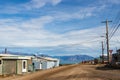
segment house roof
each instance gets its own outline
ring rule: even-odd
[[[0,54],[0,57],[3,59],[31,59],[31,57],[29,56],[22,56],[18,55],[6,54]]]
[[[47,57],[44,57],[44,59],[49,60],[57,61],[59,59]]]
[[[48,57],[31,57],[34,58],[41,59],[42,60],[53,61],[58,61],[60,59]]]
[[[0,54],[0,57],[4,57],[7,56],[5,57],[10,56],[18,56],[18,55],[6,54]]]
[[[11,56],[13,57],[2,57],[2,59],[32,59],[29,57],[23,57],[19,56],[21,57],[15,56]]]
[[[47,57],[43,57],[41,58],[46,60],[53,61],[58,61],[58,59],[54,58]]]

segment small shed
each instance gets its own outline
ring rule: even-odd
[[[5,75],[18,74],[22,74],[28,72],[28,66],[32,63],[31,58],[31,57],[17,55],[5,54],[0,54],[0,75]]]
[[[59,65],[59,60],[55,58],[45,57],[35,57],[32,59],[32,63],[33,65],[35,70],[38,70],[43,69],[43,70],[52,68],[60,66]]]

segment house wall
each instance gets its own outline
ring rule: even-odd
[[[0,58],[0,75],[2,75],[2,60]]]
[[[22,69],[23,65],[22,67],[22,60],[17,60],[17,74],[23,74]],[[26,68],[27,66],[26,72],[28,72],[29,65],[30,67],[32,63],[31,64],[31,60],[26,60],[27,62]]]
[[[47,61],[43,61],[42,64],[42,68],[43,70],[47,69]]]
[[[34,59],[32,63],[34,64],[33,67],[34,65],[34,70],[39,69],[40,65],[39,67],[40,61],[38,59]]]
[[[22,60],[17,60],[17,74],[22,74]]]
[[[27,62],[28,66],[31,65],[32,65],[32,59],[28,59]]]
[[[32,72],[33,70],[32,59],[26,61],[29,63],[27,64],[28,66],[28,72]]]
[[[40,69],[40,62],[39,61],[35,61],[34,63],[35,67],[35,69],[38,69],[36,70]]]
[[[55,65],[55,67],[58,67],[59,65],[59,60],[55,60],[57,61],[54,61]]]
[[[27,71],[28,73],[28,68],[30,64],[30,62],[31,61],[27,60]]]
[[[59,66],[59,60],[57,61],[43,61],[42,64],[42,69],[48,69],[53,68]]]
[[[47,69],[54,68],[55,66],[55,65],[54,61],[47,61]]]
[[[2,70],[3,74],[16,74],[17,70],[16,72],[17,65],[16,64],[17,60],[12,60],[6,59],[4,60],[3,61],[3,68],[2,66],[3,70],[2,68],[3,72]]]

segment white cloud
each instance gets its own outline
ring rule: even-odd
[[[0,36],[4,36],[5,37],[1,37],[1,46],[4,45],[2,46],[6,45],[10,46],[11,45],[18,46],[16,45],[20,46],[21,43],[21,46],[30,46],[28,45],[34,46],[47,45],[46,42],[47,41],[49,42],[51,37],[52,38],[54,39],[58,37],[56,36],[55,38],[55,34],[52,34],[43,29],[44,26],[52,21],[52,17],[48,16],[43,16],[45,17],[36,18],[38,19],[33,19],[25,21],[21,21],[16,23],[16,20],[12,19],[10,19],[4,20],[6,19],[0,20],[0,21],[2,28],[1,26],[0,32]]]
[[[59,3],[63,0],[51,0],[53,2],[50,2],[54,5],[60,4]],[[49,0],[49,1],[50,1],[50,0]]]
[[[46,30],[43,28],[47,25],[45,24],[49,24],[56,21],[57,20],[59,19],[55,17],[58,16],[60,20],[61,17],[61,21],[64,16],[64,15],[60,17],[61,16],[55,15],[57,16],[52,16],[53,15],[49,16],[44,16],[27,20],[22,21],[22,19],[18,20],[19,19],[1,19],[0,22],[1,26],[2,26],[0,30],[0,35],[5,37],[1,38],[1,44],[3,45],[7,45],[7,43],[9,47],[9,45],[20,46],[51,46],[67,45],[70,44],[81,44],[83,46],[87,46],[87,47],[91,45],[90,42],[88,45],[84,44],[90,40],[93,40],[94,42],[93,37],[95,36],[99,36],[98,31],[95,31],[99,28],[95,28],[82,30],[68,32],[64,34],[57,34],[50,32],[48,31],[50,30]],[[79,12],[78,13],[72,14],[71,15],[71,16],[67,17],[67,19],[74,18],[76,18],[81,15],[77,15],[77,17],[75,14],[79,14]],[[80,11],[80,12],[84,12],[88,11],[88,13],[93,11],[95,9],[91,9],[90,7],[89,11],[86,9],[82,11]],[[68,14],[65,15],[70,15],[71,14]],[[101,29],[102,28],[98,29],[101,30]]]
[[[54,21],[54,18],[50,16],[43,16],[45,17],[40,17],[38,18],[25,21],[21,21],[17,20],[13,19],[9,19],[5,20],[6,19],[0,20],[1,27],[2,26],[0,30],[0,37],[1,35],[0,42],[1,46],[14,47],[48,47],[54,46],[53,49],[53,51],[57,49],[62,50],[67,52],[68,51],[74,51],[82,53],[85,52],[86,54],[88,50],[90,52],[98,50],[101,48],[101,44],[102,38],[100,38],[101,34],[102,36],[104,32],[105,34],[105,28],[104,26],[96,27],[91,28],[82,30],[75,30],[68,32],[67,32],[63,34],[57,34],[44,29],[45,25],[50,23]],[[119,46],[115,41],[115,39],[113,39],[114,45],[113,45],[110,47]],[[15,22],[17,21],[17,23]],[[118,35],[117,37],[119,37]]]
[[[117,4],[120,4],[120,0],[106,0],[110,3]]]
[[[34,18],[26,21],[21,24],[22,26],[20,27],[32,29],[35,30],[33,29],[37,30],[35,29],[40,29],[46,25],[44,24],[47,24],[53,22],[54,18],[51,16],[41,16],[43,17],[35,18],[34,20]]]
[[[96,4],[101,6],[102,5],[107,7],[110,6],[112,7],[113,4],[115,6],[120,4],[120,0],[98,0],[96,3]]]
[[[11,5],[3,5],[5,6],[0,6],[1,12],[0,10],[0,15],[1,13],[10,14],[18,14],[21,10],[22,9],[18,6],[14,5],[15,6]]]
[[[43,7],[48,4],[50,4],[54,6],[60,3],[62,1],[60,0],[31,0],[31,1],[25,4],[23,4],[25,8],[30,9],[31,9],[38,8],[36,9]]]
[[[94,16],[94,11],[98,8],[94,7],[87,7],[85,8],[81,8],[79,9],[75,12],[70,12],[72,11],[68,12],[58,12],[55,14],[52,15],[58,20],[66,21],[66,20],[79,19],[83,19],[89,17]]]
[[[39,9],[46,6],[46,5],[50,5],[55,6],[59,4],[62,0],[27,0],[29,1],[25,3],[17,4],[17,5],[13,3],[12,5],[8,3],[9,4],[3,5],[1,5],[0,8],[1,9],[0,13],[11,14],[16,14],[23,13],[27,12],[29,15],[30,12],[29,11],[34,11],[32,10],[36,11],[34,10]],[[32,12],[32,13],[33,13],[34,12]]]

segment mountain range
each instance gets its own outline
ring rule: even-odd
[[[79,63],[86,60],[93,60],[95,58],[87,55],[72,55],[70,56],[54,56],[54,58],[56,58],[60,59],[60,64],[74,64]]]

